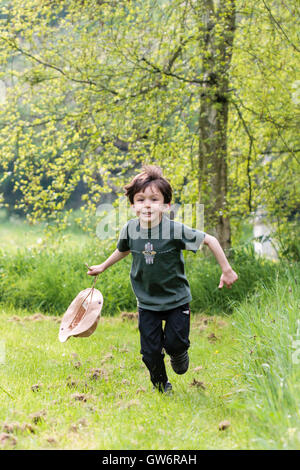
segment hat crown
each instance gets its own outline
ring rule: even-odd
[[[91,335],[95,330],[98,324],[100,317],[103,304],[103,297],[100,291],[93,287],[91,288],[85,289],[76,296],[71,303],[63,316],[59,332],[59,340],[62,342],[66,341],[70,336],[81,336],[86,337]]]

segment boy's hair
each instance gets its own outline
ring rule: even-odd
[[[135,176],[131,182],[124,187],[125,191],[125,195],[129,198],[130,203],[133,204],[134,195],[139,192],[143,192],[146,188],[148,186],[153,184],[160,190],[164,197],[164,203],[170,203],[172,198],[172,188],[169,182],[163,177],[161,168],[157,166],[151,165],[144,165],[142,168],[142,172]]]

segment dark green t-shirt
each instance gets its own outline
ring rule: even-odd
[[[148,229],[141,228],[138,218],[129,220],[121,230],[117,246],[118,250],[122,252],[130,250],[132,255],[132,263],[130,275],[131,284],[137,300],[138,307],[156,311],[163,311],[175,308],[192,300],[189,283],[185,275],[183,254],[181,250],[190,250],[195,253],[203,243],[205,232],[193,229],[184,224],[174,221],[163,215],[160,224]]]

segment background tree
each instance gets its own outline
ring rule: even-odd
[[[93,213],[102,193],[121,194],[123,183],[145,162],[156,162],[163,167],[175,189],[175,202],[203,202],[205,206],[205,230],[217,234],[224,249],[230,247],[231,227],[238,230],[241,218],[252,213],[263,200],[273,221],[278,217],[278,198],[280,202],[280,221],[295,209],[300,189],[294,184],[299,162],[295,115],[297,107],[297,2],[286,2],[210,0],[104,2],[99,0],[50,2],[11,0],[2,4],[0,30],[0,55],[1,77],[6,85],[6,98],[0,113],[0,144],[3,185],[8,178],[18,194],[16,207],[23,210],[31,221],[45,219],[49,222],[66,220],[65,206],[81,181],[86,185],[87,193],[83,195],[84,211],[88,218]]]

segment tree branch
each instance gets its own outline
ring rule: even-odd
[[[271,18],[276,25],[278,29],[280,29],[284,36],[294,49],[298,52],[300,52],[300,49],[297,48],[295,44],[291,41],[286,33],[280,24],[273,15],[270,8],[267,5],[265,1],[266,0],[263,0],[263,3],[265,7],[268,11]]]
[[[15,41],[10,41],[5,38],[2,37],[1,39],[10,44],[14,49],[18,51],[22,54],[26,56],[45,67],[52,69],[58,72],[64,76],[69,80],[77,83],[86,84],[88,85],[97,87],[97,83],[89,79],[87,80],[82,80],[71,77],[61,68],[55,65],[51,64],[48,63],[35,56],[34,55],[18,46]],[[106,91],[114,95],[119,95],[116,91],[103,86],[101,89],[96,89],[96,91]]]
[[[193,83],[202,85],[207,83],[210,81],[204,80],[200,80],[195,78],[193,79],[188,79],[171,72],[167,69],[163,69],[158,67],[157,65],[152,63],[147,59],[143,56],[140,60],[144,62],[148,65],[153,69],[155,73],[161,73],[159,74],[170,76],[187,83]]]

